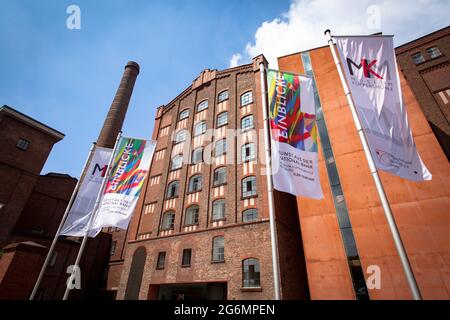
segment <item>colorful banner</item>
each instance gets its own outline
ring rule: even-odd
[[[122,137],[115,152],[112,166],[101,202],[93,226],[94,229],[104,227],[117,227],[121,229],[127,229],[128,225],[137,202],[150,166],[156,143],[157,142],[144,140]]]
[[[107,171],[107,167],[111,156],[112,149],[96,147],[90,161],[85,175],[82,181],[78,192],[62,229],[60,235],[73,236],[84,236],[88,228],[89,219],[94,208],[95,202],[100,191],[102,181]],[[93,231],[88,235],[92,237],[96,235],[98,231]]]
[[[422,161],[417,151],[409,124],[406,109],[403,103],[401,90],[394,50],[393,37],[373,36],[366,37],[335,37],[341,61],[365,135],[366,135],[371,153],[377,168],[395,175],[414,181],[431,180],[432,176]]]
[[[312,81],[310,78],[274,70],[268,70],[269,104],[269,113],[271,133],[271,147],[273,181],[275,189],[295,195],[319,199],[323,198],[318,172],[317,133],[314,96]]]

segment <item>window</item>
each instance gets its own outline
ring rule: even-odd
[[[255,151],[255,147],[254,143],[249,143],[242,146],[241,153],[242,162],[246,162],[250,161],[255,160],[256,156]]]
[[[183,250],[182,261],[182,267],[189,267],[191,264],[191,255],[192,249],[185,249]]]
[[[217,117],[216,123],[216,127],[220,127],[226,125],[228,123],[228,119],[227,112],[221,112]]]
[[[423,56],[420,52],[413,54],[412,57],[413,60],[416,65],[417,65],[425,61],[424,57]]]
[[[253,98],[252,93],[253,92],[249,91],[241,95],[241,106],[245,106],[252,103],[253,102]]]
[[[30,143],[31,142],[25,139],[19,139],[18,143],[17,143],[16,147],[24,151],[26,151],[28,148]]]
[[[117,245],[117,241],[113,241],[111,245],[110,254],[111,256],[115,254],[115,252]]]
[[[227,148],[226,139],[220,139],[222,140],[218,140],[215,145],[215,156],[217,157],[225,154]]]
[[[251,177],[247,177],[242,180],[242,197],[248,197],[256,195],[256,177],[254,176],[249,176]]]
[[[166,212],[163,217],[162,226],[162,230],[173,230],[174,228],[175,212],[171,211],[170,212]]]
[[[220,236],[218,237],[213,238],[212,258],[213,263],[214,262],[223,262],[224,260],[224,237],[222,236]]]
[[[243,287],[245,288],[249,288],[260,287],[260,267],[258,259],[252,258],[247,259],[243,260],[242,268],[243,278]]]
[[[441,56],[442,54],[439,49],[435,46],[434,47],[428,48],[427,51],[430,56],[431,59]]]
[[[213,202],[212,213],[212,219],[213,221],[226,219],[225,218],[225,201],[224,199],[220,199]]]
[[[169,183],[167,190],[166,198],[171,199],[169,198],[173,198],[177,196],[178,196],[179,185],[179,181],[173,181]]]
[[[214,178],[213,185],[216,186],[220,185],[225,184],[227,180],[227,176],[226,167],[219,167],[221,168],[217,168],[214,172]]]
[[[249,115],[241,119],[241,129],[242,131],[246,131],[254,128],[253,117],[253,115]]]
[[[218,97],[218,101],[219,103],[224,101],[227,100],[228,100],[229,96],[228,90],[226,90],[219,93]]]
[[[182,111],[179,114],[179,120],[181,120],[185,119],[189,117],[189,109],[186,109]]]
[[[56,261],[58,254],[55,250],[52,254],[50,261],[48,265],[50,267],[54,267],[56,263]],[[114,241],[113,244],[114,245],[116,241]],[[113,252],[112,254],[114,254]]]
[[[201,147],[194,150],[193,150],[191,159],[191,163],[193,164],[197,164],[202,162],[203,160],[203,148]]]
[[[208,100],[205,100],[201,102],[197,105],[197,112],[199,112],[208,108]]]
[[[198,136],[206,132],[206,121],[202,121],[198,123],[197,123],[194,128],[194,136]]]
[[[183,158],[181,154],[180,154],[173,157],[171,166],[171,170],[175,170],[181,168],[182,166],[182,162]]]
[[[249,222],[258,220],[258,213],[257,209],[253,208],[252,209],[248,209],[243,212],[243,222]]]
[[[192,177],[191,177],[189,181],[189,186],[188,191],[191,192],[197,192],[201,190],[202,188],[202,176],[200,175],[196,175]]]
[[[180,143],[186,141],[187,135],[187,130],[182,130],[178,132],[177,132],[175,136],[175,143]]]
[[[166,252],[159,252],[158,255],[157,263],[156,268],[157,269],[164,269],[165,264]]]
[[[198,224],[199,220],[199,206],[197,205],[193,205],[186,209],[185,223],[185,226],[195,225]]]

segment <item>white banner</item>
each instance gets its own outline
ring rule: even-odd
[[[103,178],[107,171],[107,167],[112,151],[111,149],[99,147],[95,147],[95,149],[84,178],[81,183],[78,193],[70,210],[62,230],[61,235],[72,236],[85,236],[87,229],[89,220],[97,197],[99,193]],[[99,230],[95,230],[88,235],[91,236],[95,236]]]
[[[141,191],[150,166],[156,143],[155,141],[144,140],[122,137],[114,154],[114,159],[102,200],[94,221],[93,229],[104,227],[117,227],[121,229],[127,229],[134,210],[138,201],[139,197]]]
[[[313,86],[311,78],[274,70],[268,70],[269,113],[271,132],[271,148],[273,183],[275,189],[295,195],[319,199],[323,198],[323,193],[321,188],[318,169],[317,132]]]
[[[423,163],[416,149],[411,130],[408,123],[406,108],[403,103],[393,43],[393,37],[373,36],[366,37],[335,37],[341,61],[363,129],[368,141],[371,153],[377,168],[395,175],[414,181],[431,180],[432,176]]]

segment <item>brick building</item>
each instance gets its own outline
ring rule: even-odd
[[[3,106],[0,110],[0,143],[2,147],[0,159],[0,220],[1,255],[0,260],[0,299],[28,299],[51,243],[65,210],[76,183],[77,179],[64,174],[51,173],[44,175],[39,175],[54,144],[64,138],[63,134],[7,106]],[[65,291],[66,272],[67,266],[72,264],[79,249],[79,241],[72,238],[61,238],[58,242],[49,267],[46,271],[36,299],[60,299]],[[105,286],[104,274],[109,256],[110,236],[103,233],[89,242],[87,249],[89,253],[83,261],[82,289],[73,298],[85,298],[97,296]]]
[[[259,66],[260,61],[267,64],[263,56],[258,56],[249,64],[221,71],[205,69],[191,85],[166,105],[157,109],[153,138],[157,140],[157,146],[146,184],[128,231],[126,249],[116,253],[125,255],[116,299],[274,299],[274,291],[266,177],[259,172],[264,168],[257,159],[259,151],[258,130],[263,128]],[[295,198],[285,194],[275,193],[275,200],[277,204],[276,225],[278,236],[282,294],[283,299],[302,299],[308,297],[306,277]],[[235,136],[230,136],[229,129],[242,130]],[[116,274],[120,273],[121,265]]]
[[[319,171],[325,200],[318,200],[298,197],[297,201],[311,299],[412,299],[384,214],[353,120],[329,47],[325,46],[277,58],[279,69],[312,76],[315,82],[319,139]],[[434,106],[415,92],[412,82],[424,85],[423,80],[411,76],[405,79],[406,62],[399,62],[403,69],[400,73],[401,86],[410,124],[418,151],[433,176],[432,181],[416,183],[379,171],[380,175],[418,284],[424,299],[450,299],[450,279],[447,274],[450,267],[450,169],[448,161],[430,125],[438,125],[433,109],[438,107],[435,99],[440,93],[430,98]],[[381,273],[381,289],[367,290],[365,281],[369,275],[368,270],[369,266],[379,266]],[[446,57],[437,57],[431,64],[441,62],[445,65]],[[397,55],[407,48],[402,46],[397,49]],[[428,89],[423,89],[422,94],[430,96]],[[428,63],[424,62],[423,69],[428,68]],[[434,43],[440,46],[437,36]],[[438,123],[446,123],[443,117]],[[399,61],[406,59],[400,54]],[[411,59],[409,52],[406,58]]]
[[[450,26],[442,29],[397,47],[396,50],[397,60],[400,68],[417,99],[423,112],[447,157],[450,161]]]

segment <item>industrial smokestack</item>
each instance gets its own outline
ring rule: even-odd
[[[140,68],[139,64],[133,61],[129,61],[126,66],[120,84],[105,120],[97,141],[97,146],[109,148],[113,148],[118,134],[122,127],[137,76],[139,74]]]

